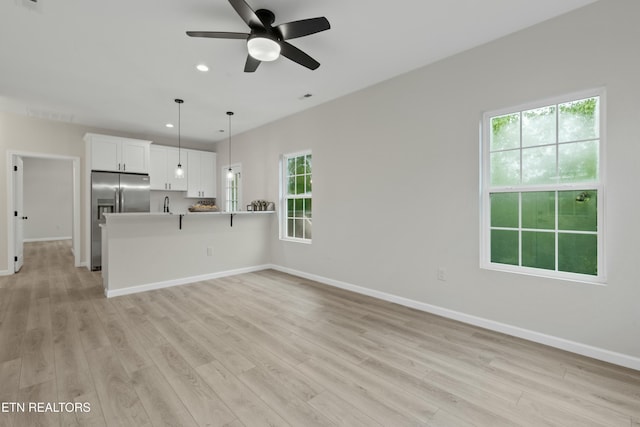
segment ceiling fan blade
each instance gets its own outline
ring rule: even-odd
[[[249,27],[253,29],[255,28],[264,29],[265,27],[261,20],[258,17],[253,9],[243,0],[229,0],[229,2],[234,9],[243,20]]]
[[[245,65],[244,72],[255,72],[259,65],[260,65],[261,61],[254,58],[250,55],[247,55],[247,59]]]
[[[281,24],[275,27],[277,29],[281,32],[284,40],[292,39],[305,36],[330,29],[330,22],[324,17],[318,17]]]
[[[242,39],[246,40],[250,35],[247,33],[225,32],[207,31],[187,31],[186,34],[191,37],[217,38],[228,39]]]
[[[292,45],[284,41],[279,44],[281,44],[281,54],[291,60],[299,64],[312,70],[317,69],[320,65],[320,63],[299,49]]]

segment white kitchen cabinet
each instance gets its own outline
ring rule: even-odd
[[[216,198],[216,153],[193,150],[185,150],[188,154],[188,165],[187,174],[188,182],[187,197],[196,198]]]
[[[151,190],[187,191],[188,171],[188,165],[187,150],[183,150],[179,153],[179,148],[153,145],[150,150],[150,182]],[[181,179],[175,178],[175,169],[180,161],[182,167],[185,172],[185,176]]]
[[[123,172],[140,173],[149,173],[150,157],[150,149],[151,141],[146,141],[142,140],[87,133],[84,138],[89,146],[91,165],[91,170]]]

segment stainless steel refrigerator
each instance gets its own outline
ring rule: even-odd
[[[101,232],[99,225],[105,223],[104,213],[136,212],[150,212],[150,183],[148,175],[101,172],[94,171],[91,175],[91,260],[91,270],[100,270],[102,257]]]

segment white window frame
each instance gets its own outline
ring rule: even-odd
[[[221,209],[226,212],[233,211],[242,211],[242,166],[239,162],[235,164],[222,166],[221,174],[222,192],[221,190],[222,198]],[[237,176],[237,204],[236,209],[229,210],[229,194],[230,188],[228,175],[229,169],[230,167],[235,178]]]
[[[567,94],[521,105],[484,113],[480,124],[481,130],[481,156],[480,215],[481,219],[480,252],[480,267],[486,269],[593,284],[606,284],[605,220],[605,200],[606,110],[606,93],[604,87]],[[490,119],[494,117],[592,97],[600,97],[599,103],[600,125],[598,178],[597,182],[569,183],[542,185],[524,185],[497,187],[490,187]],[[567,191],[584,189],[597,190],[598,194],[597,205],[597,275],[573,273],[497,263],[491,262],[491,254],[490,193],[501,192]],[[558,232],[557,215],[556,210],[556,233]],[[521,234],[523,229],[519,223],[518,229]],[[519,256],[522,257],[522,249]]]
[[[306,238],[292,237],[288,236],[288,225],[287,221],[288,219],[287,202],[289,199],[302,198],[301,195],[297,197],[288,197],[288,172],[287,165],[288,159],[308,155],[314,156],[311,149],[283,154],[280,160],[280,212],[279,220],[280,230],[279,234],[280,240],[300,243],[311,244],[312,242],[312,238]],[[310,193],[305,193],[303,198],[310,198],[313,200],[312,192]],[[313,165],[311,176],[313,177]]]

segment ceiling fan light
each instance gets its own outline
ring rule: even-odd
[[[279,57],[281,49],[280,44],[276,41],[270,38],[260,36],[251,38],[247,41],[248,53],[254,58],[260,61],[270,62],[275,60]]]

